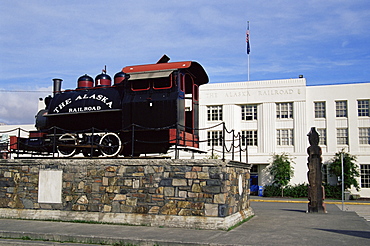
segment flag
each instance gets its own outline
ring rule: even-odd
[[[247,23],[246,38],[246,52],[249,56],[250,50],[250,40],[249,25],[249,20]]]

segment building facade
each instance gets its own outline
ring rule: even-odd
[[[201,148],[218,155],[222,156],[222,146],[221,138],[225,133],[226,150],[232,150],[231,135],[241,134],[242,138],[241,145],[248,150],[248,162],[254,165],[253,172],[255,185],[263,186],[271,183],[271,177],[267,169],[273,154],[288,153],[294,160],[294,176],[291,180],[291,184],[308,183],[307,176],[307,148],[309,144],[307,135],[311,128],[315,126],[320,135],[320,143],[324,166],[339,151],[343,149],[353,155],[357,156],[357,162],[361,175],[359,182],[361,188],[360,193],[353,189],[351,194],[358,194],[362,197],[370,197],[370,120],[369,113],[370,91],[370,83],[310,86],[306,86],[306,78],[291,79],[224,83],[218,83],[203,85],[200,90],[200,128],[205,130],[200,131],[200,139],[208,139],[201,143]],[[240,159],[236,150],[235,154],[227,153],[226,158]],[[221,122],[225,122],[227,130],[223,131]],[[241,160],[246,161],[246,155],[242,153]],[[324,177],[330,180],[329,176],[325,173]],[[230,134],[231,129],[235,130]]]

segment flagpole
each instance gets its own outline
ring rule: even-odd
[[[249,21],[247,21],[246,39],[246,53],[248,58],[247,61],[247,71],[248,81],[250,81],[250,55],[249,57],[250,49],[250,40],[249,25]]]
[[[250,81],[250,57],[248,53],[247,57],[248,55],[248,81]]]

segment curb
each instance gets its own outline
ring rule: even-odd
[[[270,202],[287,203],[308,203],[308,201],[302,201],[284,200],[274,200],[256,199],[250,199],[251,202]],[[346,205],[370,205],[370,203],[351,202],[344,202],[343,204]],[[342,203],[343,202],[338,202],[324,201],[325,204],[342,204]]]

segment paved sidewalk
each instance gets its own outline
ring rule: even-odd
[[[122,243],[118,245],[126,245],[130,243],[134,245],[260,245],[349,245],[370,245],[370,224],[353,212],[345,212],[340,210],[336,204],[327,204],[327,214],[306,214],[307,204],[302,200],[296,203],[285,199],[285,202],[251,202],[256,215],[251,220],[228,232],[217,230],[200,230],[138,226],[107,225],[76,223],[0,219],[0,238],[19,238],[44,239],[67,242],[93,243]],[[77,244],[43,242],[10,240],[0,240],[0,245],[83,245]]]
[[[370,200],[349,200],[345,201],[337,200],[329,199],[331,200],[325,200],[326,205],[327,204],[333,204],[337,205],[338,208],[343,211],[347,211],[356,212],[358,216],[363,217],[366,221],[370,222]],[[307,204],[308,202],[307,198],[282,198],[276,197],[278,198],[252,196],[250,201],[257,202],[273,202],[294,203],[302,203]]]

